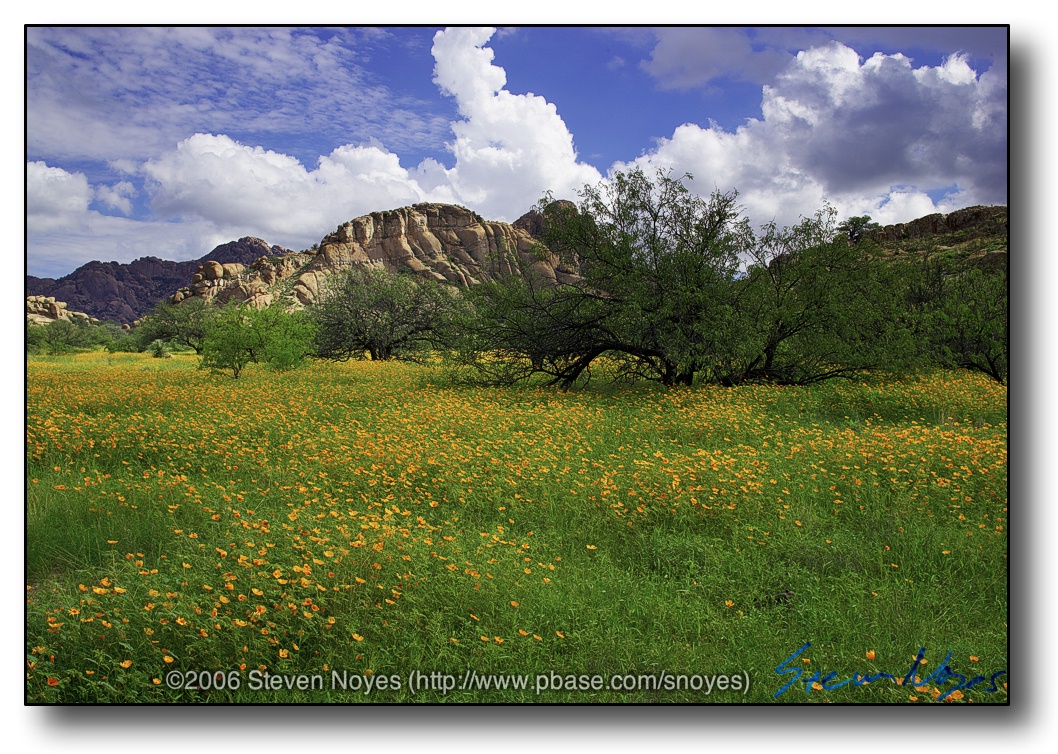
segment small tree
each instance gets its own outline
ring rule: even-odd
[[[341,361],[363,357],[365,353],[373,360],[411,359],[424,350],[439,344],[446,321],[456,303],[453,292],[430,280],[415,279],[407,275],[393,274],[378,268],[354,268],[332,276],[310,316],[316,327],[315,352],[318,357]]]
[[[100,346],[109,348],[124,334],[116,324],[108,322],[96,323],[80,318],[73,320],[59,319],[42,326],[26,321],[26,347],[28,353],[38,353],[61,354],[87,350]]]
[[[203,343],[201,368],[216,370],[231,370],[236,379],[249,363],[265,363],[277,371],[285,371],[299,366],[307,355],[311,353],[314,328],[302,312],[288,312],[278,306],[270,306],[259,310],[242,304],[232,303],[225,307],[211,320]]]
[[[171,341],[193,348],[197,354],[201,354],[211,319],[216,315],[216,309],[208,304],[202,298],[194,297],[176,304],[162,303],[157,305],[141,322],[134,332],[143,349],[156,340]]]
[[[879,229],[882,227],[879,223],[873,221],[869,215],[862,216],[854,216],[840,223],[837,227],[837,231],[846,234],[850,243],[858,243],[866,232]]]

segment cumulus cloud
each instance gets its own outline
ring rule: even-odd
[[[27,225],[30,230],[44,230],[63,226],[79,219],[86,213],[92,194],[86,176],[82,173],[71,173],[56,167],[49,167],[44,161],[33,161],[26,164],[26,203]]]
[[[454,97],[463,120],[452,124],[455,141],[449,145],[457,163],[448,175],[454,194],[484,215],[501,220],[513,220],[523,213],[548,189],[559,195],[570,194],[585,184],[600,181],[601,175],[594,167],[578,161],[572,136],[554,104],[535,94],[513,94],[505,89],[506,75],[503,69],[492,64],[493,50],[484,46],[494,33],[493,29],[452,28],[436,33],[432,50],[436,62],[434,81],[446,93]]]
[[[1005,79],[976,75],[962,55],[952,55],[940,66],[914,68],[909,57],[877,53],[863,62],[853,49],[835,41],[800,52],[762,91],[762,119],[752,119],[732,133],[715,126],[684,125],[632,163],[614,166],[670,169],[694,174],[698,188],[739,189],[751,218],[791,223],[817,209],[824,197],[836,205],[843,216],[855,214],[849,207],[874,206],[877,217],[905,220],[940,209],[927,194],[955,186],[948,202],[999,203],[1006,202],[1006,166]]]
[[[132,183],[128,181],[121,181],[111,186],[100,186],[95,189],[94,195],[97,200],[106,206],[128,215],[132,213],[132,204],[131,200],[138,193]]]
[[[144,164],[153,211],[166,218],[198,218],[225,227],[267,236],[274,243],[305,246],[319,239],[323,232],[351,218],[372,211],[424,201],[428,197],[407,169],[401,167],[397,156],[377,146],[344,146],[319,159],[319,166],[310,172],[294,157],[262,148],[240,144],[226,135],[197,134],[181,142],[176,149]]]

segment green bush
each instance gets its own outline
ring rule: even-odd
[[[277,306],[266,307],[259,310],[242,304],[232,303],[220,310],[210,320],[203,343],[201,368],[217,371],[231,370],[236,379],[249,363],[266,364],[276,371],[284,371],[297,368],[311,352],[315,328],[302,312],[288,312]]]

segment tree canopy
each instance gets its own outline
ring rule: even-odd
[[[697,378],[730,386],[754,379],[786,384],[806,384],[868,370],[912,369],[928,353],[929,363],[964,366],[1003,379],[1007,349],[1005,284],[996,275],[980,271],[952,276],[920,306],[908,303],[929,287],[915,267],[890,260],[862,233],[876,226],[867,215],[836,224],[836,211],[828,206],[788,228],[768,222],[755,234],[737,201],[737,192],[713,192],[707,199],[689,191],[690,177],[659,173],[651,180],[639,168],[581,190],[579,205],[545,198],[540,204],[542,253],[556,254],[580,275],[564,286],[534,275],[530,266],[522,264],[522,274],[476,286],[467,293],[474,305],[464,323],[460,358],[497,382],[512,382],[541,372],[554,384],[568,389],[591,370],[593,362],[605,355],[623,377],[653,379],[668,385],[690,384]]]
[[[309,315],[317,327],[314,348],[317,356],[340,361],[367,356],[372,360],[409,359],[437,344],[446,318],[455,305],[453,294],[433,281],[413,278],[407,275],[389,273],[385,269],[356,267],[332,276]]]
[[[303,312],[289,312],[275,305],[259,309],[241,303],[229,303],[211,318],[203,344],[201,368],[217,371],[231,370],[235,378],[239,377],[243,369],[250,363],[263,363],[278,371],[285,371],[297,367],[310,354],[314,328]]]

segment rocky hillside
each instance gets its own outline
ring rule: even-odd
[[[946,214],[931,214],[907,223],[892,225],[870,232],[867,237],[877,245],[883,255],[896,258],[929,254],[935,259],[958,265],[968,262],[985,269],[1002,269],[1008,262],[1009,222],[1007,206],[974,206]]]
[[[871,237],[880,243],[894,243],[939,236],[961,236],[963,241],[986,237],[1005,237],[1008,232],[1008,208],[1004,206],[973,206],[945,214],[936,213],[905,223],[886,226],[872,233]]]
[[[131,322],[144,314],[160,301],[170,297],[175,290],[185,285],[197,268],[207,261],[249,264],[261,257],[290,253],[289,249],[269,245],[260,239],[247,237],[217,247],[199,260],[180,262],[164,260],[151,256],[140,258],[130,263],[104,262],[93,261],[58,279],[26,276],[26,292],[27,296],[42,296],[66,303],[69,309],[83,312],[92,317],[122,323]]]
[[[538,259],[534,254],[533,217],[528,214],[514,224],[486,221],[466,208],[443,204],[419,204],[384,212],[377,212],[349,221],[323,238],[316,250],[257,260],[250,266],[205,263],[195,270],[190,284],[175,292],[170,300],[174,303],[197,296],[220,304],[232,300],[264,306],[282,297],[292,306],[312,306],[327,277],[343,269],[359,266],[372,266],[463,287],[517,272],[522,265],[546,280],[562,283],[575,279],[575,273],[552,255]]]

